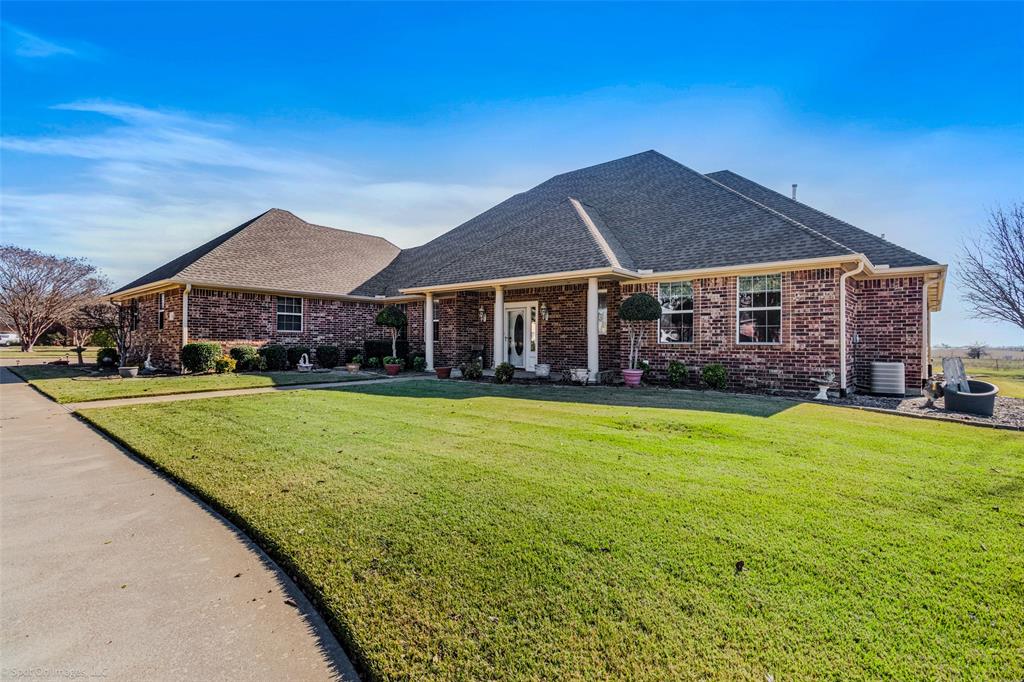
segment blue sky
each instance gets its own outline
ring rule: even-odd
[[[380,234],[405,247],[420,243],[553,174],[652,148],[704,172],[728,168],[783,192],[797,182],[802,200],[954,267],[957,244],[979,230],[990,207],[1024,199],[1024,4],[465,4],[290,4],[4,3],[2,19],[2,239],[52,252],[88,257],[121,283],[274,205],[314,222]],[[934,318],[936,342],[1023,344],[1022,334],[1011,326],[968,320],[951,279],[943,311]]]

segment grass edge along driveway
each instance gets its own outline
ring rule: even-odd
[[[74,365],[20,365],[7,368],[60,404],[103,400],[205,392],[236,389],[299,385],[374,379],[382,377],[376,375],[350,374],[346,372],[302,373],[293,371],[281,372],[237,373],[167,376],[169,375],[143,376],[124,380],[116,374],[93,375]]]
[[[842,678],[1017,678],[1024,667],[1024,475],[1022,434],[781,401],[670,392],[485,386],[432,382],[404,383],[85,411],[84,416],[225,511],[305,581],[354,657],[373,679],[741,679]]]

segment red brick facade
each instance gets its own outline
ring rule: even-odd
[[[657,322],[649,324],[642,356],[662,379],[671,359],[683,362],[690,371],[690,382],[696,384],[701,366],[716,362],[726,366],[732,389],[810,391],[813,381],[829,369],[839,373],[839,269],[826,268],[782,273],[782,336],[779,344],[750,345],[737,342],[737,277],[700,278],[691,281],[694,301],[693,342],[677,344],[657,343]],[[193,289],[189,297],[188,340],[217,341],[227,349],[235,345],[275,343],[308,345],[335,344],[344,349],[361,349],[365,339],[388,339],[387,331],[373,323],[381,303],[304,298],[302,331],[277,331],[276,295]],[[907,390],[917,389],[921,372],[922,326],[922,278],[890,278],[847,281],[848,386],[867,387],[871,360],[901,361],[907,364]],[[586,283],[505,290],[505,304],[538,302],[538,362],[551,364],[553,372],[586,367]],[[434,349],[436,366],[453,366],[479,356],[488,367],[493,357],[494,292],[463,291],[434,298],[438,326]],[[182,289],[165,292],[165,329],[156,330],[156,294],[139,298],[139,343],[148,346],[155,364],[177,369],[181,338]],[[627,364],[628,334],[615,313],[621,299],[641,290],[657,296],[658,283],[599,283],[608,309],[607,333],[599,337],[600,369],[619,369]],[[410,351],[423,352],[424,324],[422,302],[406,304]]]
[[[182,337],[182,288],[156,293],[135,298],[138,314],[136,328],[133,338],[134,354],[139,357],[129,359],[141,361],[149,355],[152,363],[158,367],[177,367]],[[164,303],[163,327],[160,328],[159,308],[161,295]]]

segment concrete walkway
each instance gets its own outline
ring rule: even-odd
[[[303,595],[267,557],[221,517],[69,414],[3,368],[0,373],[0,654],[3,678],[59,679],[98,677],[115,680],[358,679],[347,657]]]
[[[436,380],[434,375],[420,375],[379,379],[355,380],[336,382],[277,386],[175,394],[132,398],[119,398],[63,404],[65,408],[70,411],[85,409],[104,408],[153,403],[159,403],[271,393],[283,391],[306,390],[317,390],[373,384],[384,384],[409,381]]]

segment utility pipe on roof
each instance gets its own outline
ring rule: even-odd
[[[845,394],[847,390],[847,337],[846,333],[847,323],[846,288],[846,280],[852,276],[858,274],[864,270],[865,264],[861,259],[855,269],[843,273],[840,278],[840,294],[839,298],[840,312],[840,394]]]

